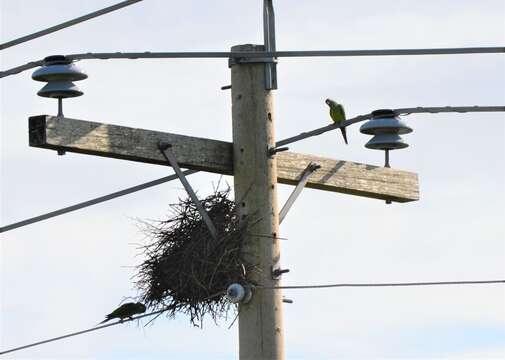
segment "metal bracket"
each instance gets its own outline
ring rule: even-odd
[[[305,186],[308,180],[312,173],[321,167],[321,166],[311,162],[306,168],[303,172],[299,181],[294,190],[291,194],[281,210],[279,214],[279,223],[281,223],[297,198]]]
[[[289,151],[289,147],[269,147],[267,151],[269,157],[272,157],[279,152]]]
[[[275,29],[275,15],[273,5],[273,0],[264,0],[263,24],[264,26],[264,47],[266,52],[275,52],[276,48]],[[277,77],[276,64],[277,62],[275,58],[275,62],[267,63],[265,67],[265,90],[277,89]]]
[[[228,66],[231,67],[234,65],[243,64],[266,63],[267,64],[276,63],[278,62],[276,58],[270,57],[252,57],[250,58],[245,56],[243,57],[235,57],[229,58],[228,62]]]
[[[274,280],[279,280],[282,275],[282,274],[290,272],[290,270],[289,269],[273,268],[272,266],[272,270],[271,272],[273,281]]]
[[[165,141],[160,141],[158,145],[159,149],[170,164],[179,178],[190,198],[194,202],[212,237],[215,239],[217,238],[217,231],[208,214],[204,208],[201,204],[196,194],[187,180],[184,174],[181,170],[178,164],[175,156],[171,148],[173,146]]]
[[[239,64],[256,63],[265,63],[264,83],[265,89],[268,90],[277,89],[277,69],[276,65],[278,61],[276,57],[261,57],[249,58],[246,56],[242,57],[230,57],[228,63],[229,67]],[[275,28],[275,17],[273,5],[273,0],[264,0],[263,9],[263,21],[264,43],[264,52],[271,53],[276,51]]]

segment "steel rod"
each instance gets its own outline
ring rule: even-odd
[[[266,52],[273,52],[276,50],[275,29],[275,15],[273,5],[273,0],[264,0],[264,11],[263,15],[264,29],[264,48]],[[265,63],[265,90],[277,89],[277,78],[276,63]]]
[[[298,183],[279,213],[279,223],[281,223],[300,194],[308,181],[312,173],[317,170],[320,166],[314,163],[310,163],[303,172]]]
[[[193,189],[187,180],[184,173],[183,173],[178,164],[175,156],[171,149],[170,145],[163,142],[160,142],[159,146],[160,150],[163,154],[174,170],[179,179],[183,185],[186,191],[197,208],[197,209],[205,223],[212,237],[215,239],[217,238],[217,233],[216,229],[209,216],[207,212],[202,205]]]

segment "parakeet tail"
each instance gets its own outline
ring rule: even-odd
[[[106,318],[106,319],[96,325],[97,326],[102,324],[112,319],[110,318]]]
[[[346,128],[344,127],[340,128],[341,131],[345,142],[347,144],[348,144],[346,132]]]

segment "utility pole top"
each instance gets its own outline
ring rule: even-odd
[[[254,44],[241,44],[239,45],[235,45],[231,47],[231,52],[257,52],[264,51],[265,48],[264,45]]]

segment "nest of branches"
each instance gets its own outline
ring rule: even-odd
[[[208,213],[217,231],[217,237],[213,238],[193,202],[189,199],[179,199],[179,203],[170,205],[171,216],[168,220],[145,223],[146,243],[142,248],[145,259],[137,268],[137,284],[142,302],[154,311],[166,309],[166,313],[171,317],[180,312],[189,315],[193,325],[201,326],[205,315],[209,315],[215,322],[220,318],[226,316],[231,305],[226,299],[224,291],[232,283],[248,284],[247,274],[252,270],[244,261],[242,250],[246,223],[239,220],[235,210],[235,202],[229,199],[230,187],[223,191],[215,190],[213,194],[200,201]]]

